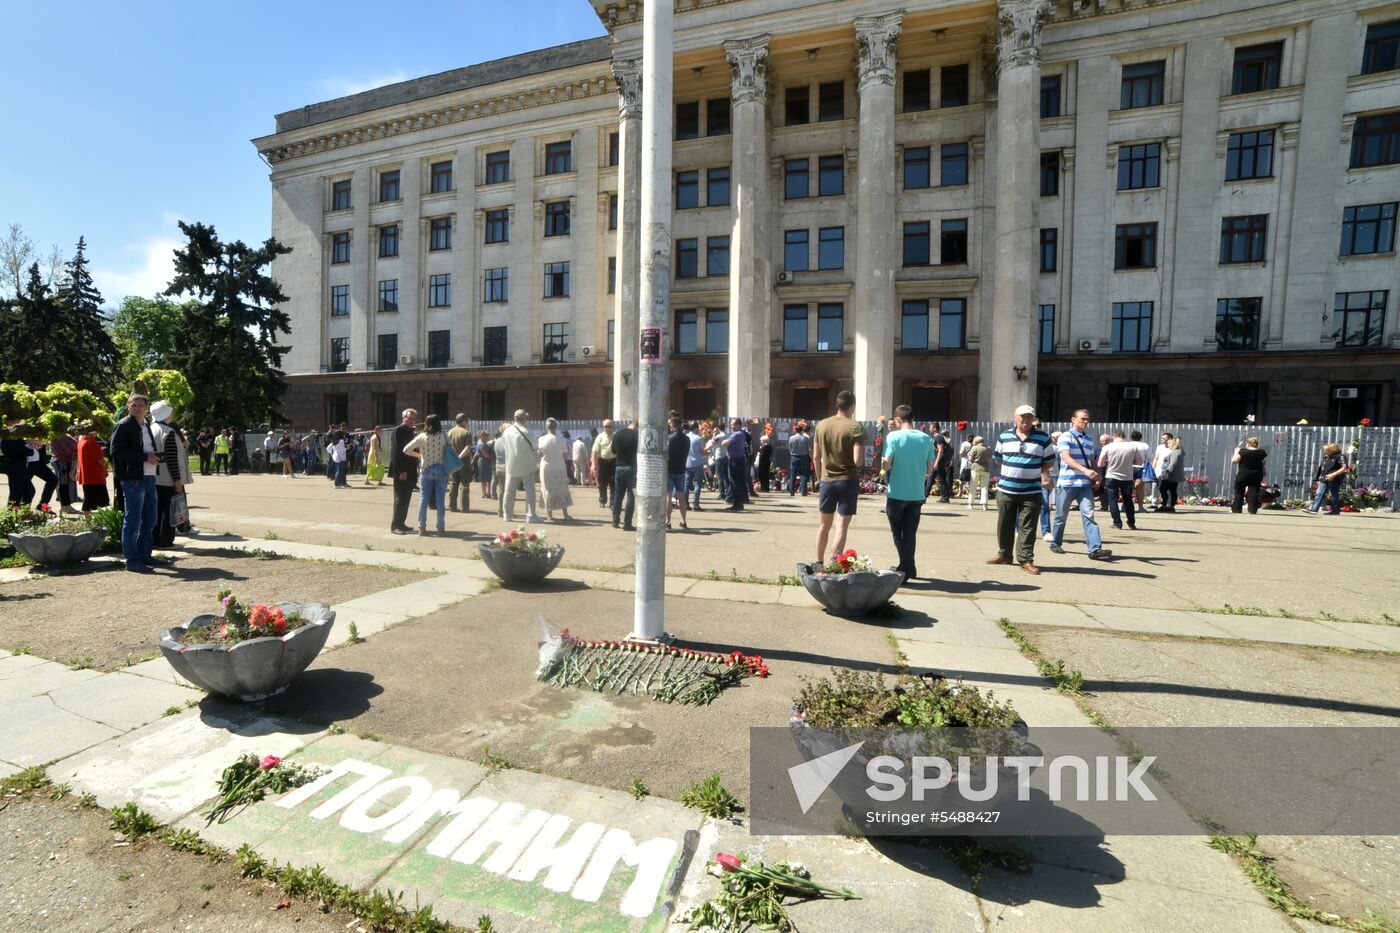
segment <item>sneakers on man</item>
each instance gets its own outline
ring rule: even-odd
[[[1054,543],[1052,539],[1049,544],[1049,549],[1052,553],[1059,554],[1065,554],[1064,550],[1062,546]]]
[[[1088,556],[1091,560],[1096,560],[1100,561],[1109,559],[1112,555],[1112,551],[1105,548],[1099,548],[1098,550],[1090,552]]]

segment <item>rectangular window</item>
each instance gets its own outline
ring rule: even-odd
[[[610,192],[608,206],[608,231],[616,231],[618,224],[618,216],[619,194]]]
[[[929,68],[920,70],[906,70],[903,75],[903,112],[909,112],[929,111],[931,104],[931,85]]]
[[[927,300],[907,300],[902,303],[901,348],[907,350],[928,350],[929,304]]]
[[[903,152],[903,185],[905,189],[920,189],[930,187],[930,147],[906,147]]]
[[[615,346],[615,320],[610,318],[607,322],[607,344],[606,348],[607,360],[611,362],[614,358]],[[606,389],[608,395],[608,402],[605,406],[606,411],[611,411],[611,386]]]
[[[485,237],[484,241],[486,244],[505,243],[509,241],[509,209],[499,209],[497,210],[488,210],[485,215]]]
[[[552,418],[563,420],[568,419],[568,388],[546,389],[541,391],[542,415],[545,419]]]
[[[940,263],[944,265],[958,265],[967,263],[968,247],[968,225],[966,219],[942,220],[941,227],[940,252]]]
[[[1336,293],[1334,297],[1334,310],[1340,326],[1336,334],[1338,348],[1349,347],[1381,347],[1387,296],[1387,291]]]
[[[1400,162],[1400,111],[1357,118],[1354,128],[1350,164],[1352,168],[1392,164]]]
[[[1254,350],[1258,348],[1258,336],[1262,299],[1256,298],[1218,298],[1215,330],[1217,349],[1221,351]]]
[[[347,232],[332,234],[332,243],[331,260],[332,264],[350,263],[350,254],[351,234]]]
[[[510,167],[511,161],[509,149],[486,154],[485,166],[485,185],[508,182],[511,176]]]
[[[725,276],[729,275],[730,253],[730,239],[728,235],[708,237],[706,242],[707,264],[706,276]]]
[[[799,271],[807,271],[809,267],[809,231],[805,229],[799,230],[787,230],[784,234],[784,270],[792,272]]]
[[[970,102],[969,66],[965,64],[946,66],[941,69],[940,82],[940,107],[945,108],[965,106]]]
[[[614,168],[620,164],[620,132],[614,131],[609,133],[608,142],[608,158],[607,165]]]
[[[1157,233],[1157,222],[1117,225],[1115,237],[1115,269],[1135,269],[1155,267],[1155,244]]]
[[[440,420],[445,422],[449,419],[448,410],[449,396],[447,392],[425,392],[422,413],[425,417],[429,414],[437,415]]]
[[[1045,228],[1040,231],[1040,273],[1054,273],[1057,269],[1057,228]]]
[[[1388,22],[1368,24],[1363,53],[1362,74],[1370,74],[1394,70],[1400,67],[1400,19]]]
[[[1150,143],[1147,144],[1120,146],[1118,156],[1118,173],[1117,186],[1118,190],[1132,190],[1158,187],[1160,174],[1160,143]]]
[[[1062,75],[1042,75],[1040,87],[1040,115],[1043,120],[1060,116],[1062,112]]]
[[[930,224],[926,222],[912,222],[903,224],[903,266],[926,266],[930,264]]]
[[[818,304],[816,347],[818,352],[841,352],[843,348],[843,334],[844,306],[840,304]]]
[[[1381,388],[1379,384],[1354,384],[1341,386],[1333,385],[1329,394],[1328,417],[1328,424],[1334,426],[1355,426],[1364,418],[1374,424],[1378,424],[1380,420],[1380,408]]]
[[[346,210],[352,207],[351,195],[352,187],[350,178],[333,182],[332,187],[332,210]]]
[[[349,312],[349,285],[344,285],[331,286],[330,295],[330,316],[335,317],[347,316]]]
[[[1122,73],[1120,108],[1125,110],[1159,105],[1163,103],[1165,66],[1164,60],[1123,66]]]
[[[1271,177],[1272,173],[1272,158],[1274,138],[1274,130],[1261,130],[1231,134],[1228,138],[1226,160],[1226,181]]]
[[[1113,304],[1112,313],[1111,350],[1116,353],[1148,352],[1150,348],[1153,302],[1126,302]]]
[[[941,148],[941,170],[940,185],[945,186],[955,186],[967,184],[968,176],[968,146],[964,143],[944,144]]]
[[[1060,157],[1060,152],[1043,152],[1040,157],[1040,196],[1045,197],[1054,197],[1059,195]]]
[[[331,343],[330,372],[344,372],[348,370],[350,359],[350,337],[333,337]]]
[[[484,327],[483,348],[483,365],[504,365],[507,358],[507,326],[502,326]]]
[[[397,334],[382,334],[377,336],[377,346],[378,356],[376,368],[380,370],[392,370],[396,368],[398,361],[398,349]]]
[[[385,225],[379,229],[379,249],[378,254],[380,258],[390,258],[399,256],[399,235],[400,229],[397,224]]]
[[[706,136],[712,136],[730,135],[730,98],[718,98],[707,100],[706,115]]]
[[[1344,208],[1340,256],[1363,255],[1392,252],[1394,248],[1397,202],[1350,207]]]
[[[817,269],[822,270],[840,270],[844,268],[844,227],[828,227],[819,229],[818,260]]]
[[[1222,220],[1220,250],[1220,264],[1259,262],[1265,261],[1268,215],[1247,215],[1249,216],[1227,217]]]
[[[688,354],[698,352],[698,331],[697,312],[693,310],[677,310],[676,314],[674,352],[678,354]]]
[[[707,206],[726,206],[730,204],[730,166],[725,166],[707,169],[707,185],[706,200]]]
[[[838,121],[844,119],[844,81],[838,81],[819,84],[819,122]]]
[[[428,358],[427,367],[432,368],[444,368],[449,365],[451,357],[451,334],[449,330],[435,330],[428,333]]]
[[[391,279],[378,281],[378,311],[382,313],[393,313],[398,311],[398,279]]]
[[[508,268],[492,268],[485,270],[484,279],[484,292],[483,299],[484,303],[503,302],[508,301]]]
[[[1232,79],[1232,94],[1243,94],[1279,88],[1283,48],[1282,41],[1238,48],[1235,51]]]
[[[676,240],[676,279],[693,278],[698,276],[698,238],[684,238]]]
[[[544,298],[560,298],[569,296],[569,288],[570,266],[569,262],[556,262],[554,263],[546,263],[544,267]]]
[[[452,218],[448,217],[430,219],[430,230],[429,247],[430,251],[451,250],[452,242]]]
[[[966,299],[941,299],[940,304],[939,329],[939,349],[961,349],[965,347]]]
[[[785,159],[784,166],[784,199],[797,199],[809,197],[809,159]]]
[[[840,155],[819,157],[819,196],[839,196],[844,194],[844,157]]]
[[[784,307],[783,328],[783,352],[806,352],[808,348],[808,307],[804,305],[788,305]]]
[[[608,280],[607,289],[607,294],[615,294],[616,290],[617,257],[608,257],[607,274]]]
[[[1053,354],[1055,350],[1055,304],[1043,304],[1039,306],[1038,335],[1038,350],[1040,354]]]
[[[505,390],[481,390],[481,418],[489,422],[499,422],[505,419]]]
[[[570,201],[558,201],[545,204],[545,226],[544,237],[568,236],[570,232]]]
[[[567,348],[567,325],[563,323],[548,323],[543,325],[543,340],[542,363],[561,363],[565,361],[565,352]]]
[[[374,393],[373,398],[373,405],[377,424],[384,425],[392,425],[397,423],[400,417],[400,413],[396,401],[395,393]],[[332,423],[338,423],[332,418]]]
[[[700,132],[700,120],[699,101],[679,103],[676,106],[676,115],[675,136],[676,140],[686,140],[699,138]]]
[[[1248,419],[1259,416],[1260,388],[1258,384],[1246,383],[1212,384],[1212,406],[1211,423],[1218,425],[1240,425]]]
[[[430,170],[430,193],[445,193],[453,190],[453,163],[449,161],[431,163]]]
[[[699,170],[677,171],[675,177],[675,209],[690,209],[699,207]]]
[[[784,126],[804,125],[810,122],[810,111],[809,88],[805,86],[798,86],[785,89],[785,117]]]
[[[438,308],[451,306],[451,274],[434,274],[429,277],[429,307]]]
[[[706,313],[706,352],[713,353],[722,353],[728,351],[728,333],[729,315],[727,309],[708,309]]]
[[[397,169],[379,173],[379,201],[384,202],[401,200],[400,188],[400,173]]]
[[[572,171],[572,149],[570,141],[547,143],[545,150],[545,169],[544,174],[549,175],[568,173]]]

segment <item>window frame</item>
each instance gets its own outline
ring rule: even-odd
[[[1400,110],[1357,117],[1353,129],[1349,168],[1372,168],[1400,163]],[[1371,148],[1372,140],[1379,140],[1375,153],[1368,154],[1367,150]]]
[[[483,304],[509,302],[509,267],[486,268],[483,273]]]
[[[349,284],[330,285],[329,302],[329,317],[349,317],[350,289]]]
[[[816,352],[839,353],[844,350],[844,303],[826,302],[817,304]],[[836,337],[835,346],[822,346],[833,341],[823,339],[824,332],[829,336],[830,327],[823,327],[824,322],[835,321]]]
[[[566,298],[570,296],[570,261],[564,261],[544,263],[543,292],[542,298],[547,299]]]
[[[730,135],[732,131],[731,98],[727,97],[711,98],[706,100],[706,137]],[[716,118],[722,113],[723,117],[718,126]]]
[[[904,147],[902,157],[903,190],[920,190],[932,188],[931,159],[931,146],[920,146],[918,147]],[[910,184],[910,174],[912,168],[915,173],[915,180],[918,180],[918,172],[922,171],[922,184]]]
[[[1161,142],[1148,142],[1134,144],[1126,143],[1119,145],[1117,163],[1117,191],[1146,190],[1161,187]],[[1133,183],[1139,176],[1142,184]]]
[[[784,159],[783,165],[784,185],[784,200],[800,200],[810,197],[810,158],[799,158]],[[795,194],[794,185],[800,180],[802,194]]]
[[[376,313],[385,314],[399,312],[399,282],[397,278],[377,280],[377,292]]]
[[[1230,134],[1227,140],[1225,182],[1269,178],[1273,178],[1273,156],[1275,133],[1273,129],[1239,131]]]
[[[449,193],[454,190],[453,183],[453,160],[444,160],[438,162],[430,163],[429,170],[429,194]]]
[[[568,174],[574,171],[572,160],[572,140],[557,140],[545,143],[544,152],[544,176]]]
[[[700,205],[700,173],[698,169],[675,171],[674,202],[674,210],[698,209]],[[688,193],[688,197],[683,197],[683,191]]]
[[[351,337],[332,337],[330,342],[329,371],[333,373],[349,371],[351,348]]]
[[[784,88],[784,106],[783,111],[785,127],[811,124],[811,101],[810,88],[807,84],[789,85]]]
[[[673,341],[673,352],[677,355],[699,353],[699,326],[698,311],[694,309],[675,309],[675,333]]]
[[[511,153],[509,149],[486,153],[484,165],[483,185],[506,184],[512,180],[511,167]]]
[[[1400,202],[1383,202],[1372,204],[1344,206],[1339,257],[1391,254],[1395,252],[1395,229]],[[1373,249],[1357,249],[1358,231],[1368,230]],[[1358,219],[1357,213],[1375,209],[1376,215],[1374,219],[1366,218]]]
[[[1120,76],[1120,110],[1140,109],[1162,105],[1165,100],[1165,85],[1166,63],[1165,59],[1122,64]]]
[[[1040,272],[1044,274],[1057,272],[1058,261],[1058,228],[1040,228]]]
[[[699,139],[700,135],[700,101],[692,101],[676,102],[675,107],[675,118],[674,137],[676,141]]]
[[[398,222],[379,226],[379,238],[378,258],[382,259],[391,258],[397,258],[400,254],[400,244],[401,228]]]
[[[558,237],[566,237],[571,235],[571,202],[567,199],[545,203],[543,236],[547,238]]]
[[[1053,355],[1055,351],[1055,327],[1056,305],[1052,304],[1039,304],[1038,309],[1038,354],[1043,355]]]
[[[810,253],[810,231],[806,228],[784,230],[783,272],[804,272],[809,271]],[[793,264],[796,249],[800,246],[801,252],[801,266]]]
[[[729,206],[731,193],[731,169],[729,165],[712,167],[706,169],[706,207]],[[722,191],[722,199],[717,200],[715,196],[716,188]]]
[[[378,203],[389,203],[402,200],[402,188],[401,173],[399,169],[392,169],[379,172],[377,178]]]
[[[1259,350],[1259,334],[1262,317],[1262,297],[1217,298],[1215,329],[1216,351],[1221,352],[1249,352]]]
[[[939,86],[940,109],[968,106],[972,100],[972,93],[970,67],[967,63],[941,66]]]
[[[1151,301],[1139,301],[1135,302],[1116,302],[1112,303],[1110,352],[1115,354],[1124,353],[1146,353],[1151,351],[1153,317],[1155,312],[1155,304]],[[1130,324],[1134,340],[1132,347],[1127,347],[1126,339]],[[1132,316],[1128,316],[1131,308]]]
[[[1284,50],[1284,41],[1277,40],[1268,42],[1236,47],[1234,51],[1231,84],[1231,95],[1255,93],[1280,88]]]
[[[451,273],[437,273],[429,275],[428,294],[428,308],[446,308],[451,307]]]
[[[932,109],[932,84],[930,67],[921,69],[907,69],[902,72],[901,111],[905,113],[924,112]]]
[[[730,234],[723,234],[706,237],[706,277],[727,277],[730,273]]]
[[[1222,218],[1219,265],[1229,265],[1267,262],[1269,214],[1264,214],[1229,216]]]
[[[727,353],[729,346],[729,308],[707,308],[705,319],[705,353]],[[722,335],[722,340],[711,339],[717,335]]]
[[[487,366],[505,365],[509,357],[508,348],[508,325],[503,325],[483,326],[482,357],[482,365]]]
[[[1060,174],[1061,154],[1060,150],[1054,150],[1040,153],[1040,197],[1058,197],[1060,193]]]
[[[1063,83],[1063,76],[1059,74],[1049,75],[1042,74],[1040,88],[1040,116],[1041,120],[1057,118],[1063,114],[1063,99],[1062,95]],[[1047,105],[1053,100],[1053,107]]]
[[[833,82],[823,82],[818,85],[818,122],[833,122],[845,120],[845,83],[843,79]]]
[[[566,353],[569,345],[568,340],[568,322],[549,322],[542,325],[541,363],[553,364],[566,362]]]
[[[809,316],[810,310],[808,304],[786,304],[783,309],[782,352],[789,353],[808,353],[810,343],[809,336]],[[798,339],[800,331],[800,342]]]
[[[331,182],[331,211],[351,210],[353,206],[352,191],[352,179],[340,179]]]
[[[1339,325],[1336,335],[1336,348],[1383,348],[1385,320],[1389,294],[1387,290],[1370,290],[1372,291],[1338,292],[1334,294],[1333,314],[1339,318]],[[1360,340],[1352,339],[1348,334],[1352,329],[1351,318],[1360,315],[1364,329]],[[1352,307],[1353,300],[1362,295],[1367,296],[1365,307]]]
[[[930,349],[929,332],[930,308],[928,299],[906,299],[901,302],[901,315],[900,346],[902,350],[911,350],[926,351]],[[911,328],[916,337],[915,341],[910,341]]]
[[[1154,221],[1116,224],[1115,233],[1114,266],[1115,271],[1122,270],[1156,269],[1158,223]],[[1136,262],[1131,261],[1132,253],[1136,254]]]
[[[443,251],[452,249],[452,218],[448,216],[431,218],[429,222],[429,251]]]
[[[931,221],[911,221],[903,223],[902,242],[902,266],[907,267],[926,267],[931,265]],[[910,248],[912,242],[915,247],[915,261],[910,262]],[[922,251],[917,248],[920,241],[922,241]],[[922,254],[922,260],[917,259]]]
[[[957,350],[966,348],[967,298],[939,298],[939,325],[938,350]],[[956,321],[957,329],[955,338],[949,327],[944,325]]]
[[[352,234],[346,230],[331,234],[331,265],[351,263],[351,252]]]
[[[844,269],[845,243],[844,234],[845,226],[818,227],[817,250],[817,271],[839,271]],[[834,265],[827,264],[827,255],[829,244],[838,244],[840,262]]]
[[[818,192],[817,197],[834,197],[845,196],[844,183],[845,169],[844,154],[818,156]]]
[[[940,187],[947,187],[966,186],[969,182],[970,156],[969,152],[970,146],[965,142],[960,143],[945,143],[940,146]],[[950,180],[950,168],[953,176],[954,180]],[[962,178],[956,181],[959,172]]]
[[[510,212],[508,208],[485,210],[484,226],[484,245],[490,245],[510,242]]]
[[[1383,73],[1400,68],[1400,19],[1367,24],[1366,37],[1363,42],[1363,55],[1360,75]]]
[[[967,218],[949,218],[940,220],[940,240],[939,265],[966,265],[969,260],[969,234],[970,226]]]
[[[396,369],[398,364],[399,351],[397,333],[376,335],[376,370],[391,371]],[[389,365],[385,365],[387,359]]]
[[[676,279],[691,279],[699,277],[699,237],[694,237],[676,239]]]
[[[426,368],[447,368],[451,361],[451,330],[429,330],[428,335],[428,358],[426,362]]]

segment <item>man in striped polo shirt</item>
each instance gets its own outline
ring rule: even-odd
[[[998,537],[998,555],[987,560],[987,564],[1011,564],[1013,557],[1023,571],[1037,576],[1041,572],[1034,564],[1035,529],[1043,498],[1042,488],[1050,485],[1050,469],[1056,458],[1055,446],[1048,435],[1036,425],[1036,413],[1031,405],[1022,405],[1015,410],[1014,427],[999,434],[992,457],[999,470],[997,493],[998,507],[997,529]]]
[[[1079,508],[1090,559],[1103,560],[1111,557],[1111,551],[1102,547],[1101,535],[1094,516],[1096,490],[1101,484],[1101,477],[1094,467],[1096,463],[1096,447],[1094,438],[1086,433],[1090,418],[1087,409],[1075,410],[1071,420],[1071,429],[1062,433],[1057,444],[1060,462],[1056,491],[1056,508],[1053,521],[1051,551],[1057,554],[1064,553],[1062,545],[1069,509],[1075,506]]]

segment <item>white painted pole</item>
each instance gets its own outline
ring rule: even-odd
[[[636,575],[633,638],[656,641],[667,640],[664,618],[665,540],[666,419],[669,391],[669,321],[671,260],[673,64],[673,0],[646,0],[643,10],[641,209],[640,216],[641,276],[639,303],[640,322],[638,390],[639,445],[636,494],[640,516],[636,538]]]

